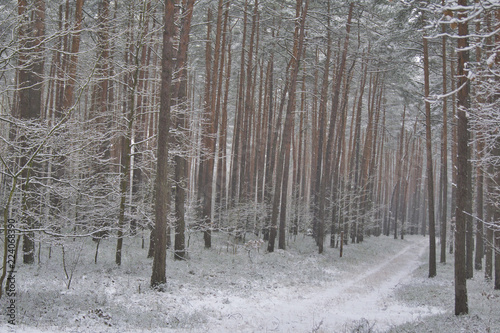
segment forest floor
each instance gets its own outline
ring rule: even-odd
[[[149,289],[152,260],[146,259],[147,247],[142,249],[140,236],[125,239],[122,266],[114,265],[115,239],[104,240],[100,245],[98,262],[94,264],[95,244],[90,240],[67,240],[64,245],[66,270],[72,284],[64,271],[61,246],[53,246],[49,259],[49,247],[41,247],[40,263],[30,266],[19,264],[16,277],[16,326],[8,325],[6,316],[7,297],[0,299],[0,332],[237,332],[471,332],[500,332],[500,291],[494,291],[492,282],[485,282],[481,270],[468,283],[470,315],[454,317],[453,256],[448,255],[448,264],[438,264],[438,275],[431,279],[427,278],[428,239],[421,236],[407,236],[402,240],[385,237],[369,237],[359,244],[350,244],[344,248],[344,256],[340,258],[338,249],[325,248],[325,253],[319,255],[311,237],[301,235],[289,241],[287,249],[265,254],[265,244],[235,245],[227,234],[215,233],[212,250],[203,250],[202,235],[193,232],[189,238],[189,261],[174,261],[169,249],[167,265],[167,283],[163,293]]]

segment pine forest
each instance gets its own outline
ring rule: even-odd
[[[500,0],[481,0],[0,0],[0,261],[0,332],[500,332],[500,47]]]

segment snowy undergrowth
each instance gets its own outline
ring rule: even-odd
[[[428,278],[428,264],[423,264],[413,273],[410,281],[399,286],[395,293],[398,300],[416,306],[426,305],[442,307],[445,311],[441,314],[432,315],[392,328],[390,333],[410,332],[415,333],[440,332],[488,333],[500,332],[500,290],[494,290],[493,282],[484,280],[484,271],[475,270],[473,279],[467,280],[469,315],[458,317],[454,315],[454,259],[453,254],[447,256],[447,264],[437,264],[437,276],[433,278]]]
[[[94,263],[95,244],[90,240],[66,240],[65,247],[67,270],[75,266],[70,288],[63,268],[61,247],[52,246],[52,257],[48,258],[49,248],[42,246],[41,263],[30,266],[19,264],[16,282],[17,293],[17,331],[22,332],[216,332],[332,332],[320,316],[313,311],[311,316],[304,308],[304,321],[307,328],[293,329],[286,325],[282,305],[301,304],[314,296],[336,288],[342,293],[351,292],[339,288],[352,282],[353,277],[364,271],[378,267],[407,247],[421,241],[421,237],[414,236],[402,241],[384,237],[370,237],[360,244],[352,244],[344,247],[344,257],[340,259],[338,249],[328,249],[320,256],[312,238],[302,235],[289,242],[287,250],[278,250],[273,253],[265,253],[265,244],[261,244],[258,249],[241,244],[233,246],[233,240],[224,234],[214,233],[213,249],[204,250],[201,234],[191,234],[189,253],[190,260],[174,262],[172,251],[168,252],[166,292],[154,292],[149,288],[152,260],[146,258],[147,248],[142,249],[140,236],[125,239],[121,268],[114,264],[115,239],[101,241],[98,263]],[[482,327],[487,327],[488,319],[483,313],[487,308],[491,315],[498,312],[500,297],[487,285],[477,280],[479,288],[469,287],[472,315],[460,320],[452,316],[450,308],[445,306],[447,313],[423,318],[406,325],[394,327],[392,332],[426,332],[443,327],[442,321],[451,322],[452,332],[459,332],[461,327],[470,327],[477,322],[476,316],[480,316]],[[395,296],[399,301],[416,307],[422,303],[439,307],[453,302],[452,265],[440,266],[437,279],[425,279],[426,265],[422,264],[414,273],[410,280],[401,285]],[[352,318],[335,328],[334,332],[376,332],[375,322],[365,320],[361,314],[354,313]],[[0,332],[7,329],[5,318],[0,318]],[[275,318],[266,322],[254,322],[261,316]],[[5,309],[5,298],[0,301],[0,306]],[[386,310],[385,316],[392,316],[391,312]],[[276,315],[269,315],[276,308]],[[474,309],[475,303],[482,305]]]

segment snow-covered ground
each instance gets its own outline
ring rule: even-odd
[[[215,234],[213,249],[204,250],[200,235],[192,234],[190,238],[190,260],[176,263],[170,251],[167,266],[167,284],[163,293],[148,289],[152,260],[146,259],[147,249],[142,249],[140,237],[126,239],[122,267],[114,265],[115,240],[106,240],[101,243],[98,263],[94,264],[94,243],[88,240],[68,240],[65,246],[67,272],[76,267],[69,290],[61,259],[61,247],[52,247],[52,258],[48,258],[48,247],[42,247],[41,264],[28,267],[20,264],[16,279],[16,327],[6,325],[5,310],[1,311],[0,332],[262,332],[500,332],[500,292],[494,291],[492,283],[483,281],[483,272],[476,272],[476,277],[468,282],[470,315],[459,317],[453,315],[454,298],[453,289],[453,258],[449,256],[447,265],[438,264],[438,277],[427,279],[428,240],[421,236],[407,236],[405,240],[395,240],[391,237],[368,237],[363,243],[349,245],[344,248],[344,257],[340,259],[338,249],[326,249],[326,253],[319,255],[312,239],[306,236],[298,236],[296,240],[290,240],[286,251],[279,250],[274,253],[265,253],[264,243],[258,248],[234,244],[227,235]],[[1,309],[6,309],[5,296],[0,302]]]

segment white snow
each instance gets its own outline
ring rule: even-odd
[[[486,62],[488,66],[489,67],[491,68],[494,64],[496,60],[496,53],[492,53],[488,58]]]
[[[421,264],[420,259],[426,248],[426,239],[422,239],[410,244],[380,264],[376,264],[367,271],[360,269],[336,282],[304,293],[298,288],[279,288],[274,291],[261,293],[250,298],[230,298],[226,305],[215,306],[225,319],[214,325],[213,331],[220,332],[234,332],[235,327],[240,332],[276,331],[283,332],[306,332],[316,326],[328,331],[333,331],[363,317],[379,329],[387,329],[392,325],[405,323],[425,315],[441,313],[445,310],[434,307],[412,307],[401,304],[392,298],[392,292],[402,280],[409,277],[414,269]],[[219,304],[218,300],[214,300],[212,304]]]
[[[0,332],[270,332],[473,332],[500,331],[497,315],[500,309],[500,293],[494,290],[491,282],[485,282],[480,271],[474,279],[469,281],[469,301],[471,312],[469,316],[457,317],[453,316],[453,258],[448,258],[450,264],[438,265],[438,277],[427,279],[428,239],[421,236],[407,236],[404,241],[390,237],[369,237],[359,244],[349,244],[344,249],[344,257],[339,259],[338,250],[327,248],[324,254],[318,255],[313,240],[307,236],[298,236],[296,240],[289,240],[288,249],[265,254],[265,244],[260,244],[260,248],[235,244],[236,254],[226,243],[233,240],[226,235],[215,233],[212,250],[204,250],[201,235],[191,234],[190,260],[175,262],[170,251],[167,264],[167,283],[165,292],[152,291],[148,286],[151,270],[151,259],[146,259],[147,249],[140,248],[140,238],[126,239],[121,268],[114,264],[115,239],[101,242],[99,262],[94,264],[93,242],[87,241],[68,291],[60,258],[60,248],[52,247],[52,258],[48,259],[48,248],[42,248],[41,264],[32,266],[19,265],[16,327],[6,325],[3,310],[0,319]],[[79,258],[70,254],[81,246],[69,240],[65,248],[68,258]],[[0,302],[0,307],[5,308],[5,297]]]

